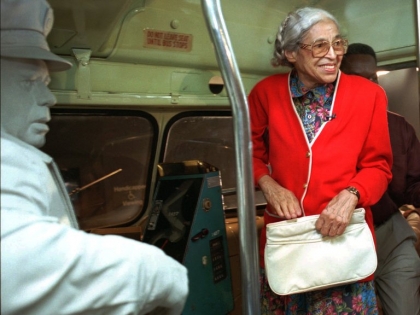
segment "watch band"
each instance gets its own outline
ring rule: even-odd
[[[360,194],[358,190],[354,187],[352,186],[350,186],[346,188],[346,190],[355,195],[358,199],[359,201],[360,197]]]

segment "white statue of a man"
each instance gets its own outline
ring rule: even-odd
[[[181,313],[188,293],[187,269],[156,247],[117,236],[103,236],[88,234],[77,229],[77,222],[68,196],[57,168],[51,157],[37,149],[44,144],[50,118],[49,108],[55,104],[56,99],[47,87],[50,80],[49,71],[62,71],[71,67],[71,63],[50,52],[46,39],[54,21],[52,11],[46,0],[1,0],[1,314],[90,314],[143,314],[154,313],[175,315]]]

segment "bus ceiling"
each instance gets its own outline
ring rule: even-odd
[[[200,0],[167,1],[161,0],[124,0],[114,1],[92,0],[49,0],[55,14],[54,27],[48,39],[51,49],[59,55],[72,57],[74,49],[88,49],[91,58],[119,63],[130,63],[201,69],[218,69],[213,46],[206,27]],[[342,27],[343,33],[351,43],[360,42],[370,44],[377,53],[380,66],[389,66],[395,64],[404,67],[414,64],[416,60],[416,0],[401,0],[397,6],[395,0],[348,0],[344,1],[330,0],[262,0],[258,1],[242,0],[221,1],[223,13],[240,70],[244,73],[263,75],[283,70],[273,68],[270,64],[276,32],[279,23],[288,12],[303,6],[312,6],[324,8],[336,16]]]

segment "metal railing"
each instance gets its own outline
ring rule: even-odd
[[[228,94],[233,114],[236,162],[239,233],[242,288],[242,300],[243,314],[260,315],[259,288],[259,277],[257,235],[255,219],[254,191],[252,165],[252,148],[249,116],[247,99],[224,20],[219,0],[201,0],[203,11],[209,32],[216,51],[216,56]]]

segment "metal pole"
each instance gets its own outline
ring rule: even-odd
[[[250,126],[247,99],[228,34],[224,21],[219,0],[202,0],[203,13],[216,51],[216,55],[232,108],[233,113],[236,159],[237,188],[240,252],[241,269],[243,314],[260,315],[259,278],[257,234],[255,219],[254,190],[252,164],[252,148]]]

